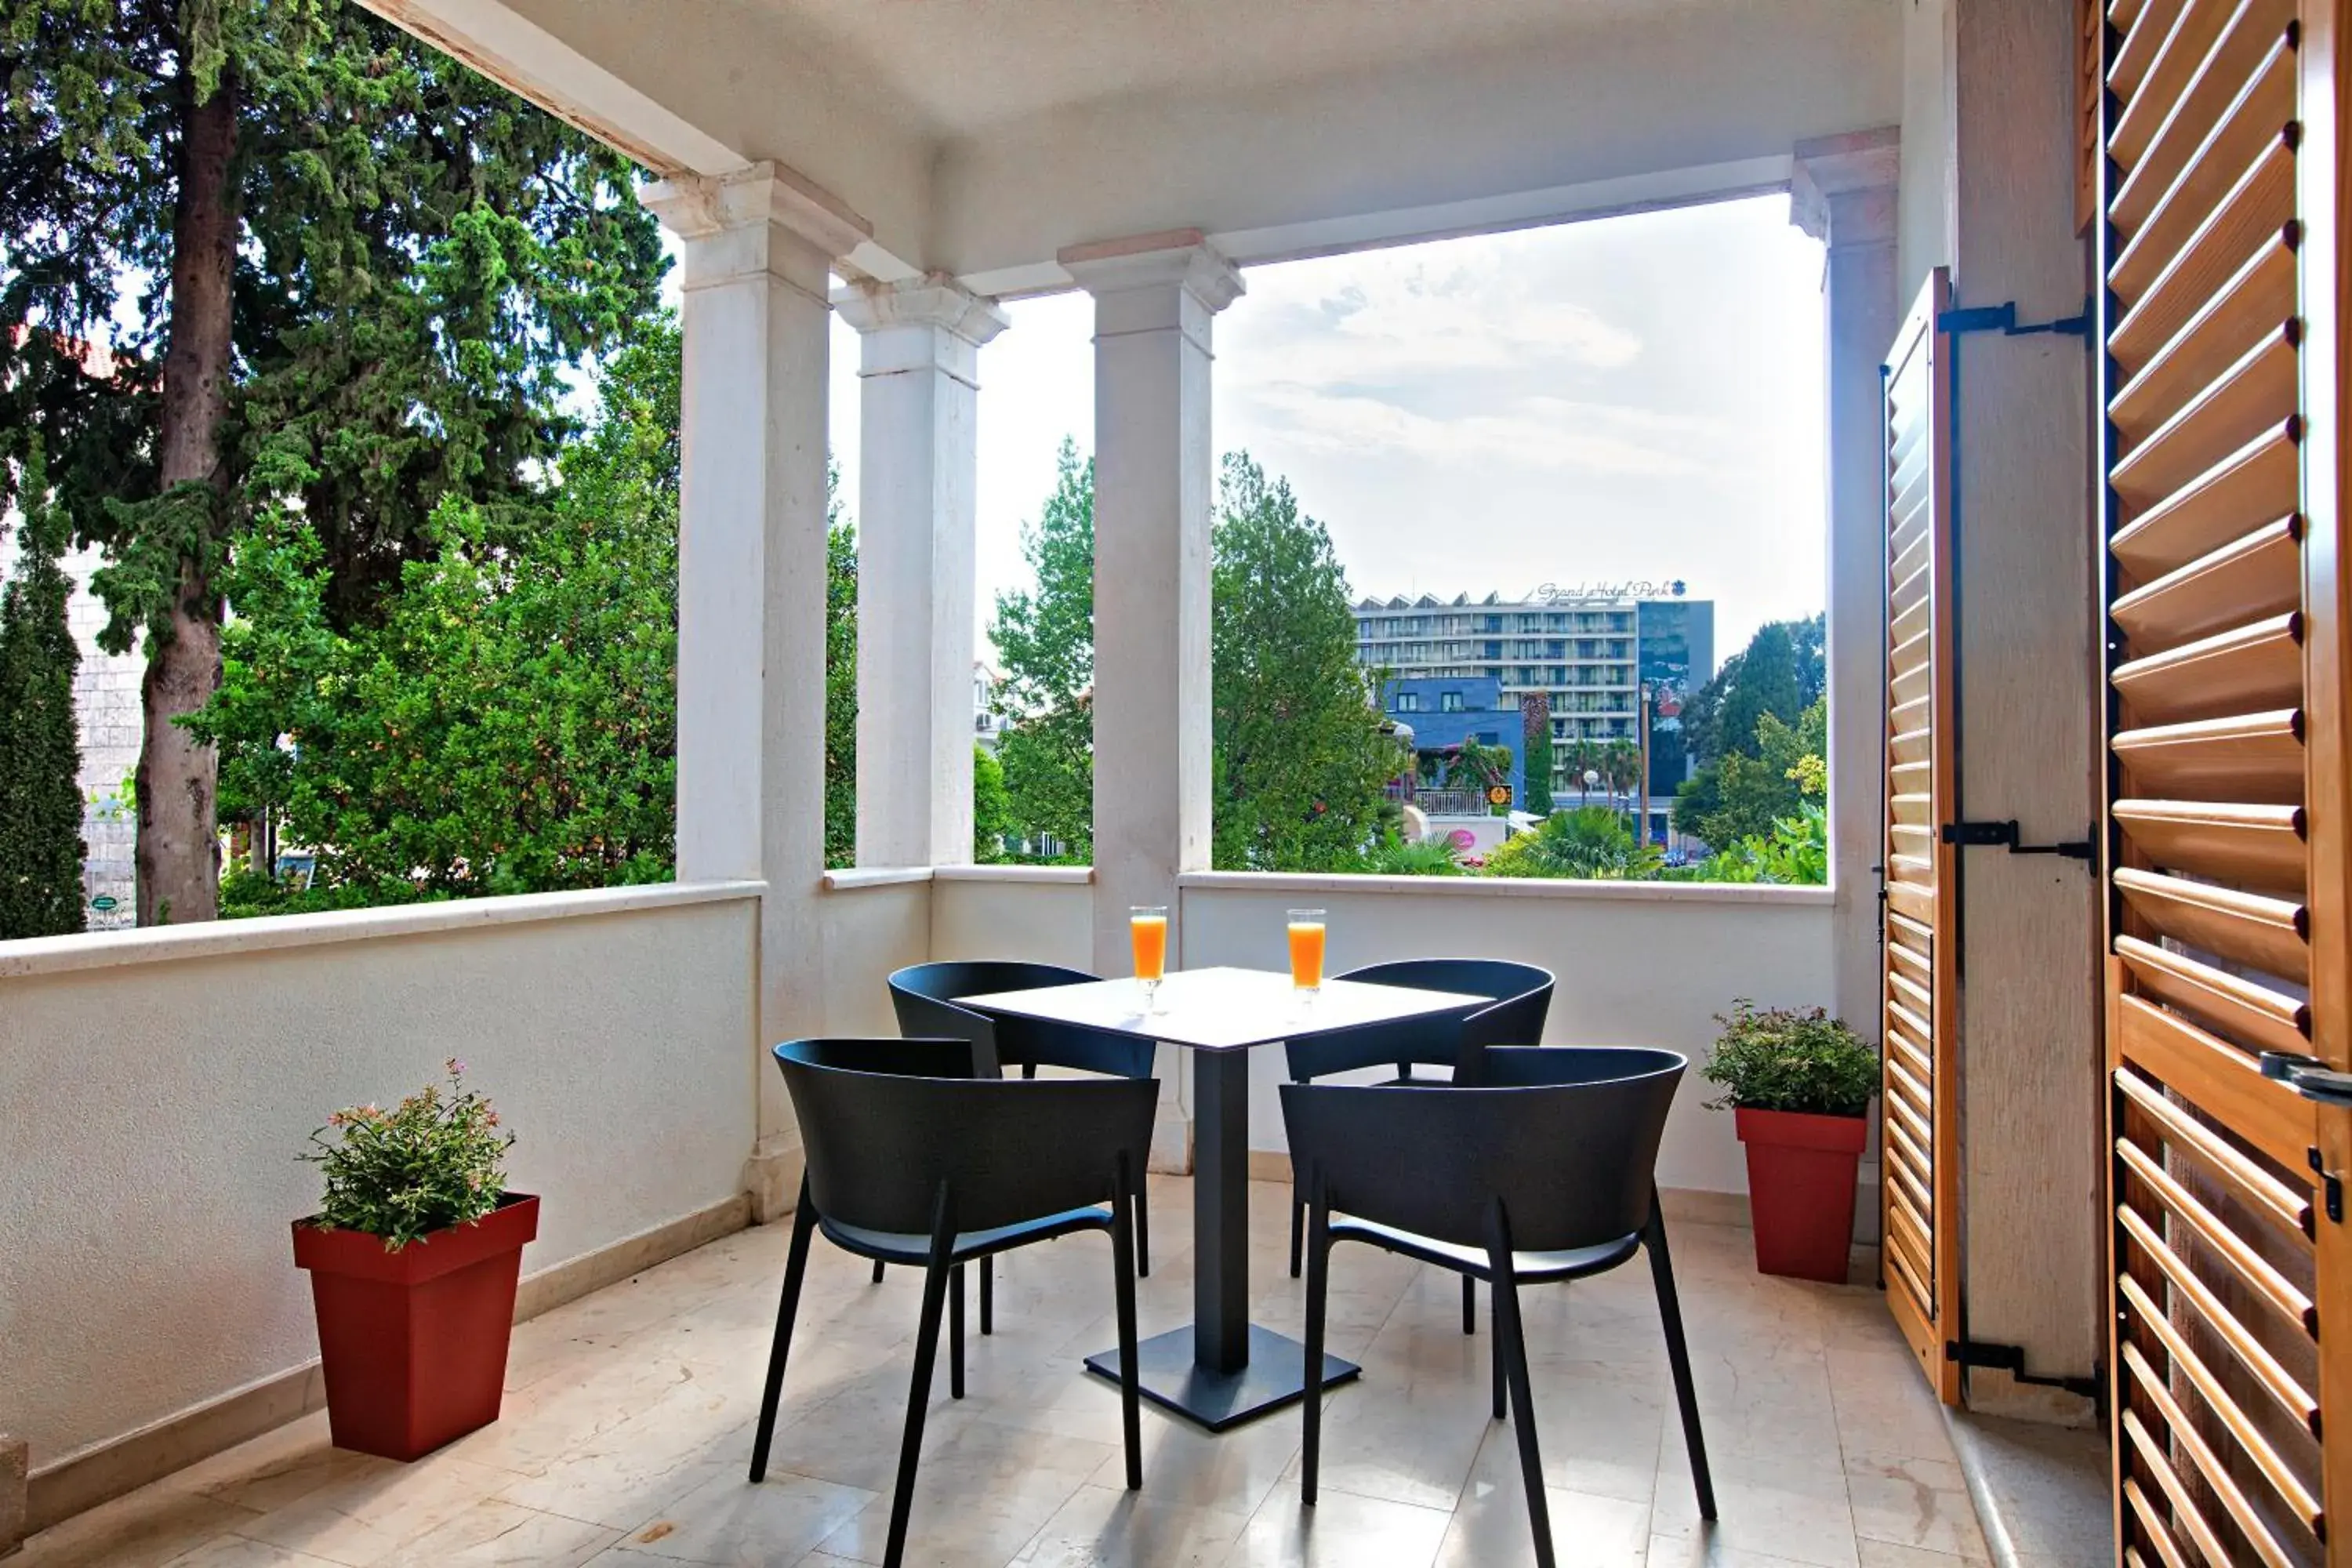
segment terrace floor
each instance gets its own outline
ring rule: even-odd
[[[322,1413],[277,1430],[34,1538],[20,1568],[277,1568],[542,1564],[651,1568],[679,1563],[809,1568],[880,1561],[917,1315],[918,1273],[898,1269],[874,1288],[863,1262],[817,1242],[769,1478],[754,1488],[744,1474],[789,1226],[731,1236],[519,1327],[502,1421],[409,1467],[332,1449]],[[1360,1247],[1334,1254],[1331,1349],[1364,1363],[1361,1382],[1328,1394],[1320,1506],[1299,1507],[1295,1411],[1213,1438],[1144,1405],[1145,1488],[1121,1489],[1116,1390],[1079,1371],[1081,1356],[1113,1342],[1108,1240],[1084,1236],[999,1260],[996,1335],[970,1338],[969,1398],[949,1401],[943,1346],[907,1554],[909,1564],[1504,1568],[1533,1560],[1510,1427],[1490,1421],[1485,1292],[1477,1336],[1461,1334],[1457,1279]],[[1711,1530],[1697,1520],[1646,1267],[1524,1292],[1550,1508],[1562,1563],[1740,1568],[1952,1568],[1988,1557],[1944,1425],[1874,1290],[1796,1284],[1755,1274],[1745,1229],[1684,1222],[1671,1231],[1722,1514]],[[1190,1183],[1156,1177],[1151,1194],[1156,1269],[1140,1294],[1144,1334],[1189,1318]],[[1255,1319],[1297,1334],[1304,1307],[1284,1262],[1286,1188],[1253,1184]]]

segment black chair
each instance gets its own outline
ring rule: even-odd
[[[1305,1363],[1314,1382],[1304,1403],[1303,1501],[1316,1502],[1329,1255],[1335,1241],[1362,1241],[1493,1285],[1496,1419],[1512,1414],[1539,1565],[1555,1564],[1517,1292],[1518,1285],[1574,1279],[1610,1270],[1647,1248],[1701,1514],[1714,1520],[1716,1508],[1654,1177],[1655,1152],[1686,1060],[1664,1049],[1497,1048],[1488,1053],[1484,1084],[1475,1088],[1287,1084],[1280,1089],[1291,1152],[1309,1190]]]
[[[1340,1072],[1395,1064],[1397,1075],[1387,1086],[1443,1081],[1466,1087],[1479,1082],[1485,1051],[1495,1046],[1534,1046],[1541,1040],[1555,983],[1553,973],[1538,966],[1496,960],[1442,958],[1391,962],[1363,967],[1336,977],[1361,983],[1489,996],[1496,1000],[1457,1019],[1441,1016],[1349,1028],[1286,1042],[1286,1058],[1291,1081],[1303,1083]],[[1294,1161],[1289,1262],[1291,1278],[1299,1278],[1306,1200]],[[1475,1332],[1475,1284],[1465,1277],[1463,1291],[1464,1333]],[[1415,1079],[1416,1065],[1451,1068],[1451,1080]]]
[[[924,1284],[910,1392],[884,1561],[887,1568],[900,1564],[944,1305],[956,1283],[950,1355],[954,1393],[961,1395],[961,1276],[964,1265],[1005,1250],[1088,1230],[1108,1230],[1112,1241],[1127,1487],[1141,1487],[1131,1192],[1149,1147],[1158,1098],[1158,1080],[1025,1082],[972,1076],[968,1041],[920,1039],[809,1039],[775,1047],[804,1142],[806,1160],[750,1469],[754,1484],[764,1477],[813,1233],[860,1257],[923,1268]]]
[[[970,1041],[975,1077],[996,1077],[1016,1066],[1024,1078],[1034,1078],[1039,1066],[1075,1069],[1129,1079],[1151,1076],[1155,1050],[1150,1043],[1044,1020],[997,1019],[955,1004],[955,997],[1090,983],[1097,977],[1057,965],[1013,961],[933,962],[893,972],[887,982],[901,1035]],[[1139,1276],[1150,1275],[1150,1229],[1143,1169],[1139,1163],[1134,1192]],[[980,1325],[982,1335],[993,1333],[992,1268],[984,1262],[980,1276]],[[884,1265],[877,1261],[872,1277],[879,1284]]]

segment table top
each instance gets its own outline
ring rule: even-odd
[[[1060,1022],[1201,1050],[1238,1050],[1347,1027],[1467,1011],[1495,1000],[1488,996],[1327,979],[1318,992],[1308,994],[1294,989],[1288,973],[1217,966],[1168,973],[1160,985],[1154,1011],[1147,1015],[1142,984],[1131,978],[961,997],[955,1002],[980,1011]]]

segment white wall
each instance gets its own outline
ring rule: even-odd
[[[752,1016],[756,897],[732,889],[632,889],[8,944],[0,950],[0,1426],[30,1439],[35,1469],[316,1358],[308,1283],[291,1263],[289,1223],[316,1209],[319,1179],[295,1158],[332,1109],[369,1101],[385,1105],[436,1077],[445,1058],[458,1056],[520,1137],[509,1162],[510,1185],[543,1196],[541,1237],[524,1254],[528,1273],[734,1198],[754,1135]]]
[[[870,885],[829,887],[818,898],[818,911],[824,936],[824,1031],[833,1036],[896,1036],[898,1031],[887,993],[887,976],[897,969],[927,961],[930,957],[932,887],[927,879]],[[772,1063],[762,1061],[762,1072],[774,1073]]]
[[[1089,970],[1093,954],[1093,893],[1086,869],[973,868],[940,869],[933,883],[931,957],[936,960],[1015,959]]]

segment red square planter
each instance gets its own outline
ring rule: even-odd
[[[478,1221],[439,1231],[394,1252],[365,1232],[321,1229],[309,1219],[293,1224],[295,1260],[311,1278],[332,1440],[336,1446],[404,1461],[414,1459],[499,1417],[522,1247],[537,1236],[539,1197],[508,1193],[496,1210]]]
[[[1867,1118],[1813,1114],[1736,1108],[1736,1127],[1746,1152],[1757,1266],[1760,1272],[1837,1283],[1846,1281],[1853,1226],[1858,1164],[1867,1137]]]

